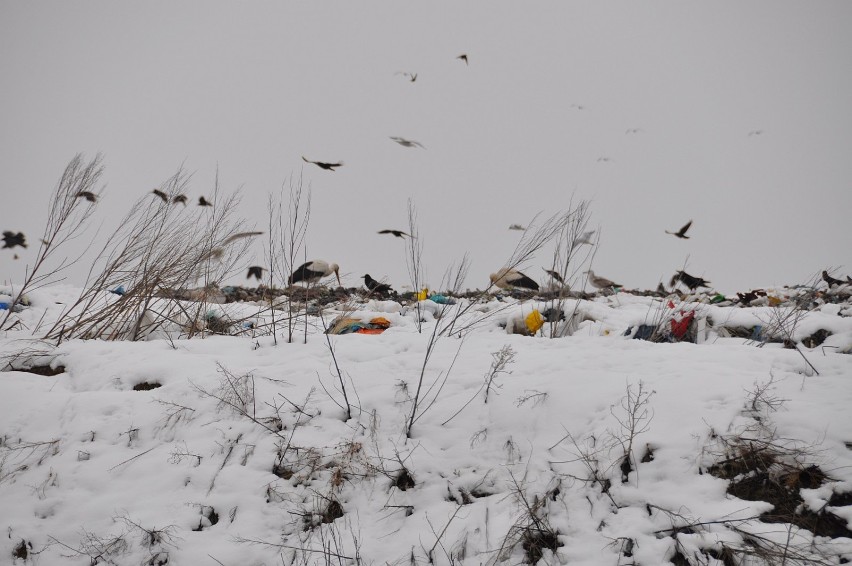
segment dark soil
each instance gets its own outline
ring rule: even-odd
[[[283,464],[275,463],[272,469],[272,473],[280,478],[285,480],[289,480],[294,474],[293,470]]]
[[[133,391],[147,391],[158,388],[162,386],[162,384],[155,382],[149,382],[145,381],[147,382],[142,382],[135,385],[134,384]]]
[[[29,556],[30,552],[32,548],[32,544],[22,539],[20,543],[13,550],[12,555],[13,559],[21,559],[26,561]]]
[[[412,488],[416,485],[413,476],[412,477],[407,469],[403,468],[394,481],[393,485],[402,491]]]
[[[544,555],[544,550],[548,549],[554,552],[563,544],[559,542],[557,532],[549,530],[544,530],[530,527],[522,534],[522,547],[525,551],[526,563],[534,565],[538,563]]]
[[[337,501],[333,499],[328,501],[328,503],[322,514],[321,522],[324,524],[330,524],[335,520],[344,516],[343,506]]]
[[[15,371],[27,372],[43,376],[55,376],[64,373],[66,370],[65,366],[60,365],[53,368],[49,365],[39,365],[30,367],[14,368]]]

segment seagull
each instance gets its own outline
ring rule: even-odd
[[[302,155],[302,160],[308,163],[314,164],[321,168],[325,170],[335,171],[336,168],[342,166],[344,162],[330,163],[318,161],[313,161],[309,160]]]
[[[318,283],[322,278],[333,274],[337,277],[338,283],[342,286],[339,275],[339,266],[335,263],[330,264],[321,260],[313,260],[302,265],[295,269],[288,279],[288,283],[292,285],[299,282],[304,282],[310,284]]]
[[[263,231],[253,231],[249,232],[242,232],[233,234],[224,240],[221,245],[202,255],[199,259],[200,262],[211,258],[220,258],[224,255],[225,246],[237,240],[263,234]]]
[[[167,203],[169,202],[168,196],[164,192],[157,189],[153,189],[151,192],[162,200]]]
[[[187,195],[180,194],[173,197],[172,202],[175,204],[180,203],[186,206],[187,199]]]
[[[691,291],[695,291],[699,287],[705,287],[709,288],[709,284],[710,282],[700,277],[692,276],[682,270],[678,270],[670,281],[670,286],[675,287],[678,282],[681,282],[688,287]]]
[[[198,202],[198,206],[212,206],[212,203],[206,200],[204,196],[200,196]]]
[[[519,224],[512,224],[509,226],[509,230],[525,231],[527,229],[526,228]]]
[[[390,139],[394,141],[404,147],[412,148],[415,147],[419,147],[425,149],[425,147],[420,143],[416,141],[410,140],[400,137],[394,136],[390,136]]]
[[[670,234],[682,239],[687,239],[691,238],[685,234],[690,228],[693,221],[690,220],[676,232],[671,232],[667,230],[665,232],[668,234]]]
[[[490,274],[489,278],[494,285],[502,289],[508,290],[517,289],[523,289],[535,291],[539,291],[539,286],[536,281],[521,272],[514,269],[506,268],[501,268],[498,272]]]
[[[96,202],[97,198],[97,195],[89,191],[81,191],[77,193],[76,197],[79,198],[81,197],[86,199],[87,201],[92,202]]]
[[[365,280],[365,285],[370,291],[380,295],[384,295],[393,291],[392,287],[388,284],[384,284],[379,282],[372,278],[368,273],[361,277]]]
[[[595,232],[595,230],[585,232],[578,238],[574,241],[574,245],[578,245],[587,244],[593,245],[593,241],[590,239]]]
[[[395,75],[402,75],[408,78],[410,82],[415,82],[417,79],[417,73],[413,73],[405,72],[400,71],[400,72],[395,73]]]
[[[623,285],[614,282],[606,278],[595,275],[594,271],[590,269],[585,273],[588,273],[588,280],[591,285],[597,289],[604,289],[619,288]]]
[[[254,276],[257,280],[261,280],[264,268],[260,266],[249,266],[246,278],[248,279]]]
[[[410,234],[404,232],[399,230],[383,229],[385,230],[378,231],[378,234],[391,234],[396,237],[404,239],[405,236],[411,237]]]
[[[21,232],[16,233],[9,231],[3,231],[3,240],[4,244],[2,247],[3,249],[8,248],[13,248],[17,246],[20,246],[27,249],[27,245],[25,239],[25,235]]]
[[[469,64],[468,57],[469,56],[465,53],[462,54],[456,57],[456,59],[462,60],[467,65]]]
[[[830,276],[825,269],[823,270],[822,275],[823,280],[827,283],[830,288],[836,285],[843,285],[847,283],[843,281]],[[4,240],[5,236],[6,232],[4,232]],[[23,236],[20,233],[19,236]]]
[[[551,277],[558,282],[563,285],[565,284],[563,277],[557,272],[556,271],[543,268],[546,273]]]

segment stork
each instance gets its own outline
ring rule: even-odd
[[[518,270],[509,268],[501,268],[498,272],[490,274],[490,279],[493,285],[506,290],[519,289],[523,289],[535,291],[539,291],[539,285],[532,279]]]
[[[292,285],[299,282],[304,282],[308,284],[313,284],[318,282],[323,278],[333,273],[336,277],[340,286],[342,286],[339,275],[339,266],[335,263],[330,263],[320,260],[313,260],[302,265],[295,269],[288,279],[288,283]]]

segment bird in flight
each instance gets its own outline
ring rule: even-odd
[[[248,279],[254,276],[257,280],[261,280],[264,268],[260,266],[248,266],[248,272],[246,278]]]
[[[761,135],[763,134],[763,130],[753,130],[748,133],[748,137]]]
[[[400,71],[394,74],[398,75],[402,75],[408,78],[409,82],[415,82],[417,79],[417,73],[412,73]]]
[[[198,201],[198,205],[201,206],[212,206],[212,203],[206,200],[204,196],[200,196]]]
[[[77,193],[76,197],[79,198],[81,197],[86,199],[87,201],[92,202],[96,202],[97,198],[97,195],[89,191],[81,191]]]
[[[690,237],[686,235],[686,231],[687,232],[691,226],[693,220],[690,220],[676,232],[671,232],[667,230],[665,232],[668,234],[670,234],[682,239],[689,239]]]
[[[11,231],[3,231],[3,240],[4,244],[1,248],[13,248],[17,246],[20,246],[24,248],[27,248],[26,240],[25,235],[21,232],[15,233]]]
[[[509,226],[509,230],[525,231],[527,229],[526,228],[519,224],[512,224]]]
[[[213,258],[220,259],[224,254],[225,246],[237,240],[263,234],[263,231],[252,231],[248,232],[242,232],[233,234],[224,240],[220,246],[213,248],[208,252],[207,252],[200,257],[200,261],[202,261]]]
[[[153,189],[151,192],[165,202],[168,203],[169,201],[168,197],[165,192],[161,191],[157,189]]]
[[[563,285],[565,284],[563,277],[557,272],[556,271],[543,268],[546,273],[552,278],[556,281]]]
[[[394,136],[390,136],[390,139],[402,146],[410,148],[416,147],[425,148],[422,144],[416,141],[410,140],[400,137]]]
[[[174,196],[172,200],[174,204],[180,203],[186,206],[187,200],[187,196],[182,194],[177,194],[179,195]]]
[[[596,230],[591,230],[593,231],[588,231],[583,233],[580,237],[575,240],[574,243],[576,245],[588,244],[592,245],[594,243],[591,239]]]
[[[336,168],[342,166],[344,162],[330,163],[318,161],[313,161],[309,160],[302,155],[302,160],[308,163],[314,164],[321,168],[325,170],[335,171]]]
[[[710,282],[700,277],[696,277],[689,274],[682,270],[678,270],[670,281],[670,287],[674,288],[678,282],[681,282],[687,286],[691,291],[695,291],[699,287],[709,287]]]
[[[456,59],[462,60],[467,65],[469,64],[468,57],[469,56],[465,53],[462,54],[456,57]]]
[[[408,233],[398,230],[385,229],[378,231],[378,234],[391,234],[398,238],[411,237]]]

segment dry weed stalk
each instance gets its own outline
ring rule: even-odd
[[[9,330],[14,323],[12,306],[18,303],[27,292],[60,280],[56,277],[65,269],[76,262],[79,258],[73,260],[63,259],[59,265],[44,272],[45,266],[59,251],[63,245],[79,237],[82,233],[95,209],[96,202],[103,190],[96,187],[103,172],[102,156],[98,155],[86,164],[82,154],[77,154],[66,167],[50,199],[48,216],[35,261],[32,267],[27,266],[24,282],[14,296],[11,304],[0,322],[0,330]],[[80,197],[81,193],[92,194],[92,200]]]

